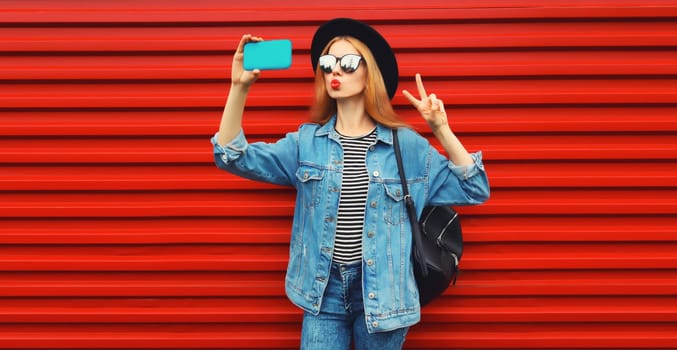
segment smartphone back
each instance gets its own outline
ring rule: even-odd
[[[291,66],[292,56],[292,45],[290,40],[275,40],[256,42],[251,42],[244,45],[244,70],[250,70],[257,69],[264,70],[286,69]]]

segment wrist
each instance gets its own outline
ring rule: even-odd
[[[432,125],[430,126],[433,134],[437,136],[437,135],[449,133],[453,134],[448,123],[442,123],[444,124],[436,125],[437,126]]]
[[[247,95],[249,91],[251,85],[247,85],[242,83],[231,83],[230,89],[230,93],[232,94]]]

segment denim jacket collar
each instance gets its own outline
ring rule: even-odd
[[[328,135],[331,139],[338,140],[338,134],[335,130],[335,127],[337,119],[337,115],[334,115],[329,121],[319,128],[317,130],[315,134],[317,136],[323,136]],[[377,133],[376,137],[377,141],[383,142],[391,146],[393,141],[392,133],[392,129],[388,128],[388,127],[376,122]]]

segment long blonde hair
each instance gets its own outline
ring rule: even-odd
[[[381,72],[371,51],[364,43],[354,37],[346,36],[340,36],[332,39],[325,47],[322,51],[322,55],[326,54],[334,43],[340,40],[344,40],[352,44],[362,57],[367,70],[367,80],[364,92],[365,100],[365,109],[368,115],[377,122],[391,128],[406,126],[396,113],[393,108],[386,90],[384,81]],[[324,74],[321,70],[318,63],[315,73],[315,96],[314,103],[311,108],[311,117],[313,121],[322,124],[326,124],[337,111],[337,105],[336,100],[330,97],[325,86]]]

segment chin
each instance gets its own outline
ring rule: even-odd
[[[335,99],[340,99],[344,97],[342,93],[338,92],[339,91],[328,90],[328,94],[330,98]]]
[[[337,100],[351,98],[358,96],[361,93],[350,93],[343,91],[328,90],[328,93],[329,97]]]

